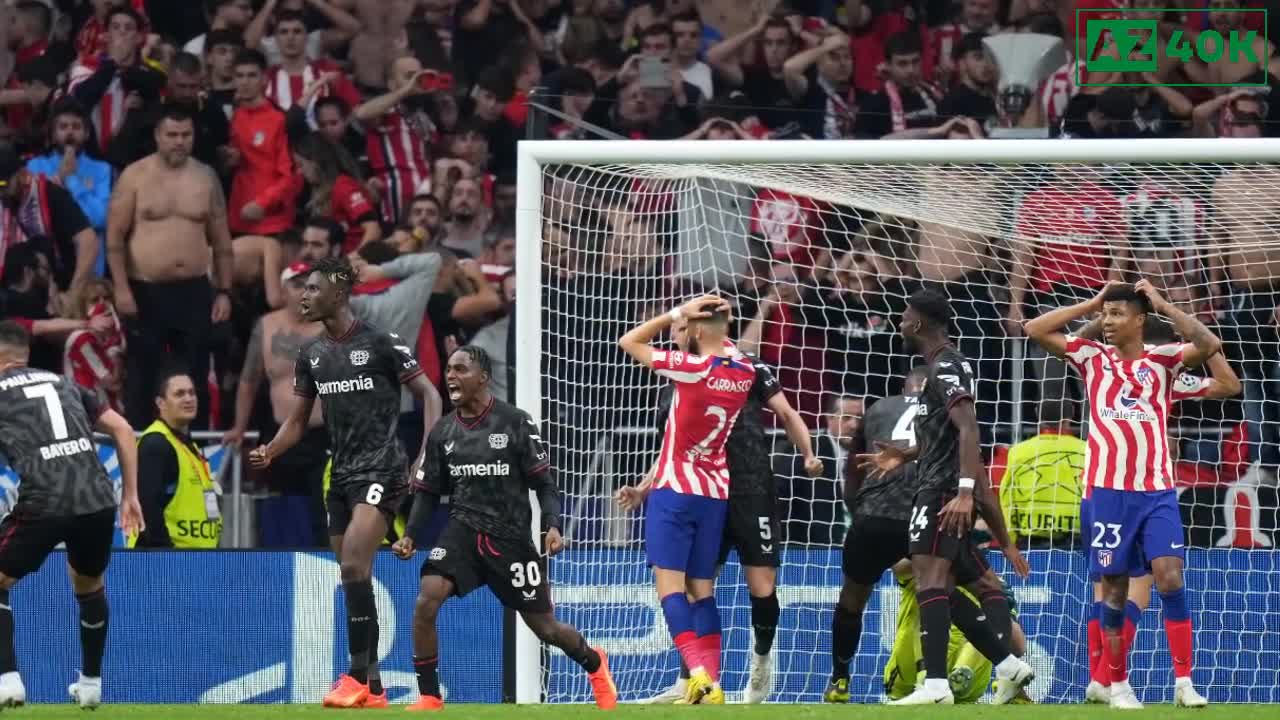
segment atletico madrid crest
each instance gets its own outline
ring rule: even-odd
[[[1112,561],[1112,550],[1098,550],[1098,561],[1100,566],[1105,568],[1110,566]]]

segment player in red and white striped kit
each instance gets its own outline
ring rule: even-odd
[[[1196,708],[1208,704],[1191,683],[1192,627],[1183,580],[1185,541],[1176,496],[1167,429],[1176,381],[1185,367],[1199,367],[1221,350],[1221,341],[1199,321],[1172,305],[1145,279],[1133,286],[1110,282],[1094,299],[1047,313],[1025,324],[1026,333],[1050,353],[1069,361],[1084,378],[1091,411],[1084,480],[1091,488],[1088,524],[1084,529],[1090,539],[1090,569],[1102,576],[1102,602],[1103,660],[1111,672],[1111,707],[1127,709],[1142,708],[1127,680],[1127,657],[1123,633],[1129,578],[1149,564],[1161,599],[1175,676],[1174,704]],[[1143,328],[1152,310],[1172,319],[1175,330],[1190,343],[1153,346],[1143,344]],[[1101,311],[1105,343],[1063,334],[1060,329],[1085,315]]]
[[[621,338],[618,345],[636,360],[677,384],[658,462],[653,492],[648,496],[645,538],[647,561],[653,567],[658,594],[673,641],[690,672],[685,704],[724,704],[724,694],[718,682],[720,659],[720,619],[714,596],[714,584],[728,505],[729,473],[724,445],[756,379],[755,369],[748,359],[725,346],[729,322],[728,304],[717,296],[704,296],[634,328]],[[688,318],[688,352],[656,350],[648,343],[682,318]]]
[[[1175,403],[1187,400],[1212,399],[1225,399],[1239,394],[1241,390],[1240,380],[1222,353],[1209,357],[1204,366],[1212,376],[1207,378],[1183,372],[1173,381],[1172,399]],[[1093,585],[1094,603],[1087,608],[1087,644],[1090,666],[1090,682],[1086,689],[1085,700],[1089,703],[1110,704],[1111,669],[1102,661],[1103,639],[1100,625],[1103,593],[1100,574],[1090,573],[1090,581]],[[1131,575],[1122,631],[1123,650],[1126,656],[1135,638],[1142,615],[1148,607],[1154,581],[1149,568],[1143,567],[1138,575]],[[1089,527],[1090,485],[1084,484],[1080,511],[1081,527]],[[1093,339],[1102,338],[1102,322],[1095,320],[1079,332],[1080,338]],[[1154,338],[1162,333],[1149,326],[1144,334],[1149,342],[1159,342]]]

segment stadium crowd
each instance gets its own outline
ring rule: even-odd
[[[163,419],[162,443],[188,443],[190,430],[218,430],[236,444],[251,430],[269,438],[289,411],[296,350],[323,330],[296,310],[308,262],[340,252],[351,256],[359,276],[353,306],[361,319],[405,338],[439,391],[444,357],[464,342],[483,346],[494,361],[495,391],[514,400],[515,149],[526,133],[568,140],[593,137],[718,139],[975,138],[1006,128],[1040,128],[1068,137],[1254,137],[1277,134],[1265,91],[1166,87],[1080,87],[1074,58],[1044,80],[1034,100],[1012,116],[997,87],[1000,73],[982,38],[1011,31],[1056,35],[1075,48],[1077,0],[846,0],[208,0],[184,3],[135,0],[21,0],[6,3],[0,222],[4,317],[24,319],[37,339],[32,365],[70,373],[142,430]],[[980,415],[988,432],[1008,421],[1009,339],[1039,309],[1092,293],[1121,268],[1099,252],[1062,250],[1052,237],[1075,232],[1111,244],[1144,244],[1137,271],[1158,276],[1169,294],[1218,320],[1247,382],[1243,406],[1203,410],[1242,427],[1218,448],[1190,442],[1185,453],[1238,475],[1252,463],[1280,466],[1280,393],[1274,365],[1280,309],[1269,288],[1280,263],[1244,248],[1239,263],[1209,267],[1181,261],[1207,205],[1242,246],[1258,222],[1230,204],[1248,178],[1227,176],[1196,202],[1189,231],[1133,227],[1123,216],[1132,205],[1165,203],[1159,188],[1140,185],[1117,191],[1084,177],[1052,179],[1025,199],[1017,232],[1043,241],[1012,250],[937,224],[876,217],[766,187],[743,194],[722,234],[746,240],[734,280],[718,282],[735,303],[742,346],[777,369],[792,403],[813,429],[827,430],[825,485],[785,468],[778,475],[815,486],[786,487],[792,540],[838,543],[841,443],[856,435],[864,401],[896,392],[909,365],[891,327],[906,295],[923,284],[942,287],[956,305],[962,351],[978,360]],[[599,182],[567,171],[548,175],[544,236],[544,311],[550,384],[543,410],[566,487],[589,476],[600,430],[648,423],[652,387],[616,355],[615,338],[652,309],[646,299],[686,295],[709,282],[679,268],[680,206],[660,187]],[[324,544],[318,501],[325,478],[326,440],[317,412],[307,439],[256,482],[294,507],[260,523],[264,545]],[[1209,67],[1188,63],[1153,77],[1091,78],[1095,81],[1230,82],[1263,72],[1241,63]],[[446,392],[419,407],[406,394],[400,431],[411,457],[428,423],[450,407]],[[143,474],[144,508],[156,519],[172,497]],[[1064,369],[1038,362],[1048,391],[1071,396]],[[1241,14],[1208,14],[1219,29],[1244,28]],[[1211,9],[1236,9],[1236,0],[1213,0]],[[1074,207],[1087,219],[1063,228]],[[161,443],[156,462],[177,460]]]

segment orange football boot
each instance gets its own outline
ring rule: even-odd
[[[334,684],[332,690],[324,697],[323,706],[330,708],[359,708],[369,696],[369,690],[366,684],[362,684],[347,674],[342,674]]]
[[[419,700],[406,708],[410,711],[439,711],[443,709],[444,705],[443,700],[439,697],[427,695],[420,695]]]
[[[600,658],[600,665],[596,671],[588,674],[589,681],[598,707],[607,710],[614,709],[617,704],[617,689],[608,667],[607,655],[601,647],[594,648]]]

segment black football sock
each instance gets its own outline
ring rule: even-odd
[[[849,667],[858,647],[862,630],[862,618],[860,614],[855,614],[838,605],[834,612],[832,624],[832,681],[844,679],[849,679]]]
[[[420,695],[428,696],[441,697],[438,675],[438,655],[423,659],[415,657],[413,663],[417,679],[418,688]]]
[[[379,624],[375,598],[372,608],[370,628],[368,678],[369,691],[373,695],[381,695],[384,690],[381,679],[378,660]]]
[[[1006,646],[1011,646],[1012,634],[1012,617],[1009,603],[1002,592],[989,592],[981,597],[982,606],[987,622],[997,637]]]
[[[10,591],[6,589],[0,589],[0,674],[17,671],[16,655],[14,640],[14,634],[15,630],[13,613],[10,604]]]
[[[973,646],[995,666],[1010,655],[1008,643],[1001,640],[991,623],[991,615],[982,608],[978,607],[971,598],[957,590],[952,593],[950,600],[951,610],[951,620]],[[1006,623],[1008,615],[1008,608],[1005,604]]]
[[[951,622],[950,605],[947,594],[943,589],[918,590],[917,596],[919,611],[921,634],[921,641],[927,679],[944,679],[948,678],[947,659]]]
[[[679,678],[683,680],[687,680],[691,677],[690,671],[687,665],[681,657],[680,663]]]
[[[775,592],[766,597],[750,596],[751,614],[751,620],[754,631],[754,651],[756,655],[766,655],[771,652],[776,634],[780,613],[780,606]]]
[[[80,619],[80,640],[82,655],[82,675],[95,679],[101,676],[101,668],[107,634],[109,611],[104,588],[94,592],[76,596],[79,605]]]
[[[600,668],[601,662],[600,655],[588,645],[584,637],[575,631],[577,637],[576,642],[572,641],[562,648],[566,655],[573,660],[589,673],[594,673]]]
[[[373,620],[374,606],[374,594],[371,580],[359,581],[344,583],[348,617],[348,638],[350,658],[350,670],[348,674],[359,683],[364,684],[368,682],[369,649],[368,644],[371,637],[369,626]]]

